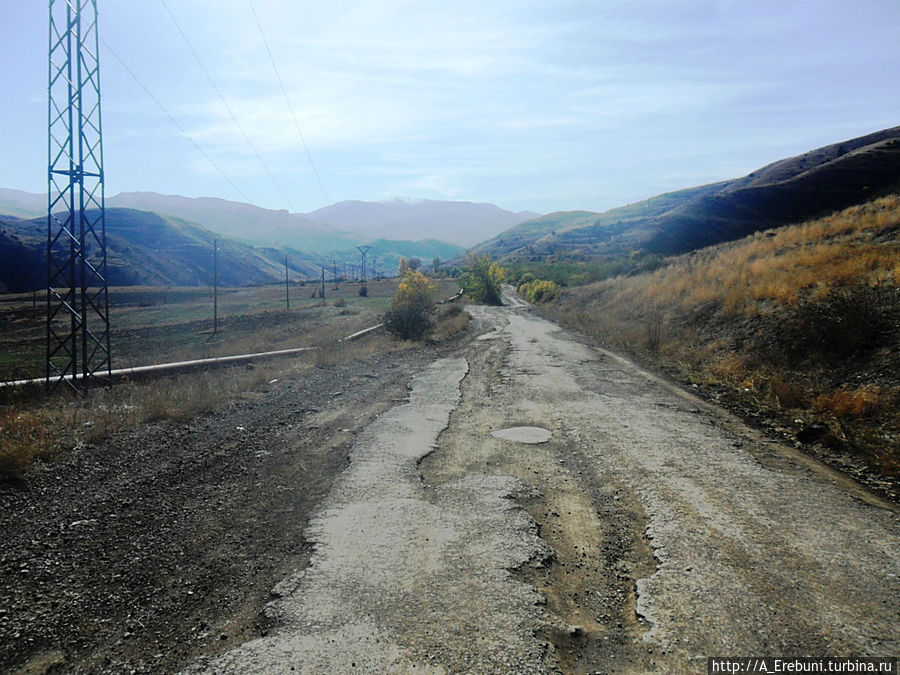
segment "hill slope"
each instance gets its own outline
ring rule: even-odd
[[[900,189],[900,126],[839,143],[771,164],[742,178],[665,194],[645,201],[599,214],[580,212],[552,214],[507,230],[477,248],[495,257],[516,260],[533,260],[560,253],[573,257],[592,258],[616,257],[639,248],[652,253],[675,254],[742,237],[753,232],[814,218]]]
[[[319,267],[302,253],[289,249],[263,249],[226,239],[197,225],[179,219],[132,209],[108,208],[106,214],[108,261],[108,281],[112,285],[209,285],[213,279],[213,240],[219,239],[219,284],[237,286],[281,281],[284,277],[284,258],[288,257],[288,265],[294,276],[316,277]],[[46,243],[46,220],[42,218],[27,220],[0,216],[0,261],[35,260],[32,266],[5,264],[0,268],[0,285],[12,291],[26,291],[46,284],[44,254]]]
[[[163,195],[151,192],[119,193],[107,199],[107,207],[123,207],[144,210],[172,216],[195,223],[231,238],[255,245],[276,246],[290,246],[301,250],[321,253],[336,249],[346,249],[365,242],[356,235],[311,221],[298,214],[291,214],[283,210],[269,210],[249,204],[214,198],[192,198],[175,195]]]
[[[35,218],[47,213],[47,194],[37,194],[5,188],[0,188],[0,214],[5,214],[14,216],[20,218]]]
[[[818,441],[825,445],[817,450],[831,461],[854,468],[860,459],[882,473],[900,476],[900,195],[890,195],[802,224],[779,228],[668,259],[667,264],[652,272],[618,277],[566,290],[557,301],[543,307],[557,319],[649,361],[709,396],[804,442]]]

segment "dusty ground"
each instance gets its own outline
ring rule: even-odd
[[[163,424],[76,454],[66,465],[45,470],[26,490],[3,490],[2,532],[8,540],[0,559],[0,670],[64,660],[60,671],[248,672],[705,672],[707,655],[891,655],[900,652],[900,511],[846,478],[607,352],[591,348],[514,301],[509,308],[472,308],[475,320],[457,344],[426,348],[362,364],[321,369],[305,381],[276,382],[252,399],[184,425]]]
[[[446,349],[433,347],[372,360],[304,370],[303,376],[271,383],[220,410],[187,422],[161,422],[79,450],[33,473],[24,484],[0,486],[0,672],[174,672],[202,654],[214,654],[270,630],[261,612],[276,583],[309,561],[310,545],[301,535],[312,511],[345,465],[354,436],[378,415],[405,398],[410,377]]]

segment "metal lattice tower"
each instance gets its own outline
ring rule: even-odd
[[[357,248],[361,254],[361,282],[364,287],[367,283],[367,277],[366,258],[367,252],[372,248],[369,246],[358,246]]]
[[[77,391],[79,381],[111,370],[104,186],[100,105],[99,42],[96,0],[50,0],[49,43],[47,310],[47,346],[46,375],[49,387],[65,381]]]

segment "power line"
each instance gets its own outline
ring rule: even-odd
[[[226,181],[245,201],[250,204],[251,200],[231,179],[216,163],[191,136],[141,80],[128,66],[109,44],[101,37],[100,41],[103,45],[125,70],[145,92],[148,96],[170,120],[179,131]]]
[[[218,87],[189,39],[181,27],[171,10],[166,0],[161,0],[162,4],[176,28],[188,47],[212,87],[251,149],[275,186],[284,198],[292,211],[296,211],[290,199],[265,162],[244,128],[238,120],[235,114]]]
[[[328,201],[328,196],[321,179],[305,139],[281,77],[268,42],[265,36],[262,26],[255,9],[252,0],[248,0],[249,5],[270,60],[295,126],[308,158],[309,162],[326,202]]]

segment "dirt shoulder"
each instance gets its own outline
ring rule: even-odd
[[[325,367],[311,365],[299,374],[280,378],[187,422],[160,422],[77,449],[31,473],[22,485],[0,484],[0,530],[4,543],[0,556],[0,670],[7,672],[175,672],[200,656],[215,655],[270,630],[261,612],[277,582],[309,563],[310,547],[301,535],[312,512],[345,466],[356,433],[405,396],[411,375],[456,347],[446,343]]]

